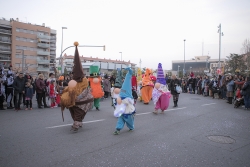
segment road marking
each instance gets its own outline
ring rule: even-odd
[[[69,126],[73,124],[64,124],[66,125],[61,125],[49,127],[46,127],[46,129],[56,128],[60,127]],[[91,123],[96,122],[100,122],[105,120],[106,119],[102,119],[100,120],[96,120],[83,122],[83,124]]]
[[[182,107],[182,108],[168,109],[163,112],[167,111],[178,110],[179,110],[187,108],[188,107]],[[145,112],[147,113],[142,113],[136,114],[136,116],[140,115],[151,114],[153,112]]]
[[[210,103],[208,104],[204,104],[200,106],[204,106],[216,104],[217,103]]]

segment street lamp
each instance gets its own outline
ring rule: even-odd
[[[191,71],[192,67],[190,67],[190,73],[191,75]]]
[[[184,39],[184,65],[183,72],[185,75],[185,43],[186,39]]]
[[[180,66],[178,64],[178,79],[179,77],[179,68]]]
[[[61,53],[63,49],[63,30],[68,28],[66,27],[62,27],[62,36],[61,49]],[[63,73],[63,68],[62,55],[60,56],[61,68],[61,73]]]
[[[122,52],[118,52],[121,54],[121,62],[122,60]]]
[[[223,33],[222,31],[221,33],[221,23],[218,27],[219,39],[219,68],[221,68],[220,55],[221,57],[221,36],[225,35]]]

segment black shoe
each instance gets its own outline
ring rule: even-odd
[[[98,107],[95,108],[97,109],[95,110],[100,111]]]
[[[43,109],[43,107],[38,107],[39,109]]]
[[[9,106],[11,107],[7,107],[7,109],[13,109],[13,107]]]
[[[43,107],[45,108],[49,108],[51,107],[45,106]]]
[[[4,108],[0,108],[0,110],[7,110]]]

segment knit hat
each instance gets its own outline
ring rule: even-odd
[[[122,86],[122,73],[121,69],[118,69],[116,78],[114,86],[116,88],[121,88]]]
[[[90,77],[95,78],[93,77],[98,77],[100,75],[99,72],[99,66],[90,66],[89,73],[90,73]]]
[[[133,72],[129,66],[128,68],[125,69],[128,70],[127,75],[126,73],[125,79],[122,85],[122,87],[120,91],[120,94],[119,94],[122,99],[125,98],[129,98],[133,99],[132,92],[132,85],[131,80]]]
[[[157,79],[156,82],[161,84],[166,85],[166,81],[164,75],[163,68],[162,70],[162,65],[160,62],[158,65],[157,75]]]
[[[74,42],[75,48],[74,62],[73,71],[72,69],[73,75],[73,80],[75,80],[77,82],[82,82],[82,78],[84,78],[84,74],[80,58],[79,56],[78,47],[76,47],[80,44],[78,42]]]

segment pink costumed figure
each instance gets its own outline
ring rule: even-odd
[[[157,74],[157,78],[155,86],[153,90],[152,95],[153,101],[155,105],[155,111],[153,113],[157,114],[159,109],[162,111],[163,114],[164,110],[167,110],[171,96],[171,94],[168,90],[166,83],[166,81],[164,77],[164,73],[163,72],[161,63],[159,63],[158,66]]]

